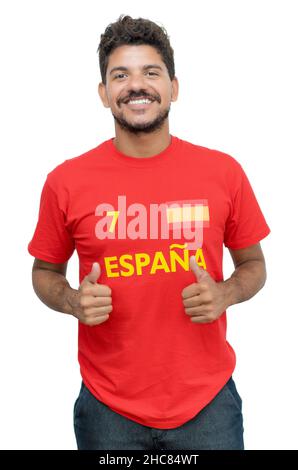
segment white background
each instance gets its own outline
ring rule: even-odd
[[[103,107],[97,93],[97,82],[101,81],[96,50],[103,30],[123,13],[150,19],[165,27],[175,52],[176,74],[180,84],[179,100],[171,105],[170,132],[185,140],[232,154],[244,167],[272,233],[261,242],[267,263],[268,278],[265,287],[251,300],[231,307],[228,311],[228,339],[237,354],[237,365],[233,376],[243,401],[246,449],[298,449],[297,412],[297,262],[296,242],[297,230],[297,111],[298,107],[297,84],[297,2],[288,0],[235,0],[168,2],[119,1],[107,2],[85,0],[1,1],[0,21],[1,67],[1,249],[1,329],[0,445],[2,449],[76,449],[72,423],[73,404],[79,392],[80,378],[77,356],[77,323],[74,318],[49,309],[35,296],[31,283],[32,258],[26,251],[37,221],[40,193],[47,173],[64,160],[81,154],[114,135],[114,123],[110,110]],[[69,263],[68,279],[73,287],[78,287],[78,261],[75,253]],[[225,248],[224,273],[227,278],[233,269],[229,253]]]

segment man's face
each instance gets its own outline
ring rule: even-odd
[[[106,78],[106,86],[101,83],[99,85],[99,93],[102,101],[105,107],[110,107],[115,120],[121,128],[126,130],[134,134],[138,134],[142,132],[149,133],[161,128],[168,117],[171,105],[171,101],[176,101],[178,94],[178,82],[176,77],[171,81],[166,67],[160,55],[154,47],[147,45],[123,45],[115,49],[109,57]],[[150,103],[139,102],[135,103],[131,101],[143,99],[148,99]]]

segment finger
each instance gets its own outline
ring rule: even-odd
[[[182,290],[182,298],[184,299],[196,296],[196,295],[200,295],[208,290],[208,286],[206,282],[204,281],[199,282],[201,283],[194,283],[187,286]]]
[[[199,294],[199,290],[198,283],[194,283],[187,286],[182,290],[181,295],[182,293],[182,298],[184,299],[188,298],[193,297]]]
[[[213,311],[214,308],[213,308],[212,304],[208,303],[210,304],[204,304],[193,307],[185,308],[185,312],[188,314],[193,315],[203,315],[205,314],[210,315]]]
[[[108,286],[103,284],[99,284],[96,286],[98,290],[100,296],[111,296],[112,292],[111,288]]]
[[[190,317],[190,321],[194,323],[211,323],[216,320],[215,319],[210,317],[211,316],[205,315],[201,315],[203,316],[194,316]]]
[[[94,307],[89,307],[84,309],[85,317],[99,316],[109,314],[112,310],[112,305],[106,305],[108,306]]]
[[[109,319],[110,315],[108,314],[106,315],[102,315],[98,317],[95,317],[87,322],[85,324],[91,327],[98,325],[102,323],[103,323]]]
[[[211,296],[209,292],[205,292],[198,295],[184,299],[182,300],[184,307],[188,308],[190,307],[194,307],[211,302],[212,300]]]
[[[183,299],[183,304],[185,308],[195,307],[199,305],[200,305],[201,302],[200,297],[202,296],[198,295],[196,295],[191,297]]]
[[[84,295],[88,295],[98,297],[100,296],[105,297],[111,297],[112,292],[110,287],[106,285],[100,284],[93,284],[89,283],[91,284],[85,284],[82,289],[84,294]]]
[[[85,308],[94,308],[112,305],[112,298],[110,295],[109,297],[105,296],[106,297],[100,296],[96,296],[98,297],[93,296],[91,297],[86,297],[87,301],[85,301]]]
[[[204,269],[203,269],[198,265],[194,255],[192,255],[189,260],[189,264],[190,268],[194,274],[197,282],[199,283],[202,279],[204,279],[209,276],[208,275]]]
[[[99,263],[95,262],[92,264],[92,268],[90,272],[85,276],[84,280],[94,284],[95,283],[97,283],[97,281],[99,278],[101,274],[101,269]]]

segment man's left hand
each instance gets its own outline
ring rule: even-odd
[[[182,291],[183,304],[185,308],[185,313],[191,317],[190,320],[197,323],[210,323],[217,319],[226,309],[228,305],[225,294],[225,287],[223,282],[216,282],[207,271],[198,266],[194,256],[190,256],[190,268],[193,272],[196,278],[196,282],[185,287]]]

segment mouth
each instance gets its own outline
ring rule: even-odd
[[[136,98],[138,99],[133,98],[123,103],[130,109],[145,109],[150,107],[155,100],[151,98]]]

